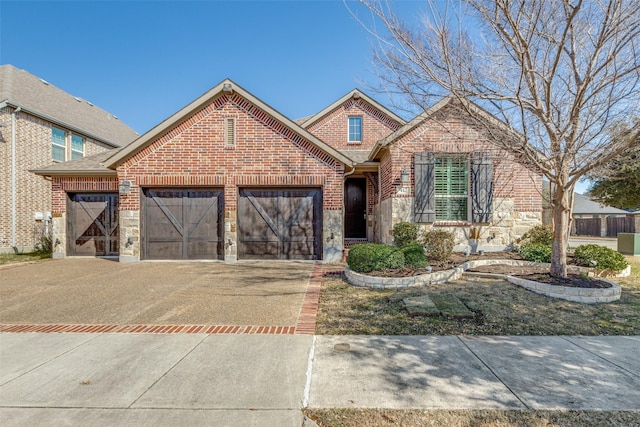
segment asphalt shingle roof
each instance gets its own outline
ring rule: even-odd
[[[115,116],[83,99],[71,95],[34,75],[10,65],[1,65],[0,70],[0,102],[7,102],[13,105],[21,107],[28,111],[76,129],[92,137],[96,137],[103,142],[107,142],[114,146],[123,146],[135,140],[139,135],[131,128],[122,122]]]

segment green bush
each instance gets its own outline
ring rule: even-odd
[[[546,225],[541,224],[534,227],[529,230],[522,236],[522,240],[523,244],[529,243],[536,244],[548,245],[552,245],[553,239],[553,232],[551,228]]]
[[[394,238],[394,242],[397,247],[402,248],[409,245],[416,243],[418,236],[419,225],[408,222],[398,222],[393,227],[392,234]]]
[[[403,252],[395,247],[383,244],[371,243],[367,243],[354,246],[350,248],[347,258],[347,263],[350,269],[356,272],[367,272],[398,268],[403,268],[405,260]]]
[[[424,252],[424,248],[418,243],[414,243],[409,245],[402,248],[401,249],[404,255],[405,263],[405,267],[418,268],[423,268],[430,264],[429,263]]]
[[[454,240],[454,235],[450,232],[442,230],[430,230],[422,233],[420,237],[420,242],[424,247],[427,258],[440,261],[448,259],[453,254]]]
[[[577,264],[585,266],[594,267],[600,270],[606,270],[619,271],[625,269],[628,265],[628,264],[623,255],[612,249],[595,244],[579,245],[574,252],[574,259]],[[591,262],[594,261],[595,265]]]
[[[519,255],[525,260],[533,262],[544,263],[550,263],[551,261],[552,249],[551,245],[536,243],[524,243],[518,250]]]

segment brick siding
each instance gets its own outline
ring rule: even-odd
[[[342,210],[342,185],[343,165],[239,96],[221,95],[156,140],[118,167],[119,179],[132,180],[131,194],[120,196],[120,207],[124,210],[140,210],[140,188],[147,186],[225,186],[225,210],[234,212],[237,208],[237,187],[249,186],[287,187],[292,186],[323,187],[323,210]],[[236,146],[227,146],[224,142],[224,118],[235,117],[236,129]]]
[[[51,157],[51,123],[22,111],[16,114],[16,214],[16,244],[18,248],[30,250],[37,241],[42,222],[34,219],[35,212],[52,212],[52,201],[51,182],[40,176],[34,174],[28,171],[54,163]],[[0,129],[0,250],[10,248],[12,234],[11,215],[11,125],[13,108],[7,107],[0,110],[0,122],[6,125]],[[85,155],[91,155],[112,148],[85,137]]]
[[[382,201],[394,197],[414,197],[413,187],[414,177],[413,153],[426,151],[451,154],[468,153],[475,151],[494,151],[494,198],[513,198],[516,211],[541,211],[541,195],[542,181],[540,176],[533,173],[520,163],[517,162],[512,154],[500,151],[490,144],[482,131],[474,128],[456,115],[447,113],[446,106],[440,113],[410,131],[393,144],[389,150],[384,152],[381,158],[382,190]],[[403,169],[411,173],[411,193],[398,194],[398,189],[401,185],[400,174]]]
[[[399,128],[401,124],[382,112],[376,109],[362,99],[350,99],[322,118],[308,127],[307,130],[337,150],[359,150],[370,151],[378,140],[382,139]],[[348,118],[352,116],[358,116],[362,117],[362,141],[357,143],[353,142],[348,142]]]

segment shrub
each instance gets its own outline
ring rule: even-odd
[[[393,227],[392,234],[394,238],[394,242],[397,247],[402,248],[417,242],[418,234],[419,225],[408,222],[398,222]]]
[[[420,242],[424,247],[428,259],[439,260],[445,260],[449,258],[453,252],[454,242],[454,235],[450,232],[442,230],[431,230],[421,233]]]
[[[347,259],[347,264],[354,272],[370,272],[376,270],[381,270],[397,268],[403,268],[405,260],[403,252],[397,248],[392,246],[382,244],[370,243],[366,243],[353,246],[350,248]]]
[[[574,252],[574,259],[577,264],[585,266],[594,267],[600,270],[606,270],[619,271],[625,269],[628,265],[628,264],[623,255],[612,249],[595,244],[579,245]],[[596,265],[592,265],[592,261],[595,261]]]
[[[430,264],[429,263],[424,252],[424,248],[418,243],[414,243],[399,249],[404,253],[405,265],[406,267],[417,268],[423,268]]]
[[[553,232],[551,228],[546,225],[541,224],[534,227],[529,230],[522,236],[522,240],[523,244],[529,243],[536,244],[548,245],[552,245],[553,241]]]
[[[518,250],[519,255],[525,260],[533,262],[544,263],[550,263],[551,261],[552,249],[551,245],[546,244],[534,243],[524,243]]]
[[[40,241],[35,244],[34,247],[34,252],[40,254],[44,254],[53,252],[52,251],[52,240],[49,236],[43,235],[40,239]]]

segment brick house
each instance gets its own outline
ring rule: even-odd
[[[154,259],[319,259],[339,262],[346,246],[361,241],[389,241],[392,224],[401,220],[415,220],[426,225],[452,228],[461,237],[474,228],[484,228],[478,237],[491,239],[480,246],[505,247],[540,217],[541,204],[535,175],[526,184],[523,175],[532,175],[516,162],[498,154],[490,158],[485,136],[448,111],[448,100],[408,123],[358,90],[353,90],[314,116],[292,121],[229,79],[225,80],[124,148],[38,169],[35,173],[52,178],[53,197],[54,257],[71,255],[118,256],[121,262]],[[490,194],[483,193],[485,210],[479,218],[470,206],[466,217],[450,207],[447,212],[456,214],[455,219],[442,219],[441,214],[431,217],[417,211],[414,199],[414,185],[427,185],[427,174],[415,159],[428,151],[450,155],[462,165],[453,167],[448,159],[446,174],[461,167],[459,182],[466,175],[466,185],[475,188],[470,174],[480,165],[482,179],[495,183]],[[441,116],[457,126],[461,132],[455,140],[438,127]]]
[[[52,195],[50,182],[29,172],[30,169],[107,151],[130,142],[138,136],[134,131],[109,113],[80,98],[74,97],[32,74],[9,65],[1,65],[0,70],[0,252],[31,251],[49,225]]]

